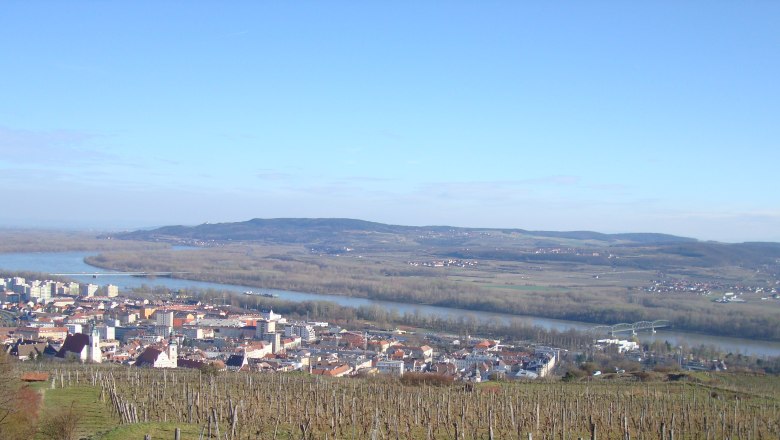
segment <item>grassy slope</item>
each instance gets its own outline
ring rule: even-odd
[[[49,384],[38,385],[44,395],[44,400],[42,414],[42,421],[48,415],[61,408],[65,408],[73,404],[75,408],[82,416],[78,431],[79,438],[85,438],[105,440],[142,439],[149,433],[153,439],[173,439],[175,429],[180,427],[182,440],[199,438],[200,432],[200,427],[193,425],[158,422],[142,423],[127,425],[120,425],[119,420],[110,410],[106,404],[100,401],[100,392],[98,387],[92,387],[84,386],[54,389],[46,389]],[[38,439],[44,438],[39,435]]]
[[[44,396],[43,409],[41,413],[41,420],[45,420],[47,416],[60,409],[72,406],[82,416],[78,431],[79,438],[85,437],[90,438],[95,435],[108,431],[118,426],[119,421],[110,411],[104,402],[100,402],[100,391],[98,387],[86,386],[52,389],[42,389]],[[40,434],[37,438],[43,438]]]
[[[181,440],[198,439],[200,435],[201,428],[193,424],[180,423],[148,422],[120,426],[110,431],[99,437],[100,440],[111,440],[142,439],[148,434],[154,439],[173,440],[175,435],[175,428],[181,429]]]

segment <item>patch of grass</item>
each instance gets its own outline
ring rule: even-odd
[[[176,428],[181,428],[181,440],[194,439],[198,439],[202,428],[198,425],[192,424],[169,422],[150,422],[146,423],[138,423],[120,426],[96,438],[103,440],[143,439],[146,434],[150,435],[152,439],[173,440]]]
[[[555,289],[548,286],[528,285],[513,285],[491,284],[482,286],[484,287],[494,289],[510,290],[529,291],[534,291],[545,292],[550,291]]]
[[[689,372],[685,372],[686,377],[689,381],[702,384],[712,384],[716,382],[713,378],[710,373],[706,372],[701,372],[691,371]]]
[[[80,419],[77,430],[79,438],[91,438],[95,435],[108,431],[116,427],[119,423],[118,419],[111,413],[107,405],[100,401],[100,388],[91,386],[72,387],[44,390],[44,402],[40,420],[46,420],[47,416],[72,405],[76,413],[80,415]]]

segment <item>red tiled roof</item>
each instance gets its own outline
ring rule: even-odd
[[[28,382],[36,382],[47,381],[49,378],[49,373],[43,372],[29,372],[21,374],[21,380]]]
[[[321,369],[313,368],[310,374],[316,375],[335,376],[346,373],[350,369],[349,365],[345,364],[341,364],[333,368]]]
[[[178,360],[177,359],[178,367],[185,368],[191,368],[198,369],[208,364],[205,362],[195,360],[180,358]]]

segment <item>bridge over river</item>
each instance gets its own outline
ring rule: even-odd
[[[612,325],[604,325],[593,327],[589,330],[590,333],[595,334],[602,334],[607,333],[611,336],[614,337],[616,333],[628,332],[630,331],[632,335],[636,335],[638,331],[649,330],[653,333],[655,333],[657,328],[669,327],[672,324],[667,320],[656,320],[654,321],[641,321],[633,323],[620,323]]]

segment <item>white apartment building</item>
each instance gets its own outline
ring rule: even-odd
[[[95,295],[99,287],[98,285],[92,284],[81,284],[80,287],[80,296],[85,297],[90,297]]]
[[[315,331],[314,326],[306,324],[293,324],[285,326],[285,337],[299,336],[302,342],[310,343],[316,341],[316,335]]]
[[[383,374],[388,374],[398,376],[402,376],[404,372],[404,361],[400,360],[385,360],[377,362],[376,367],[379,372]]]

